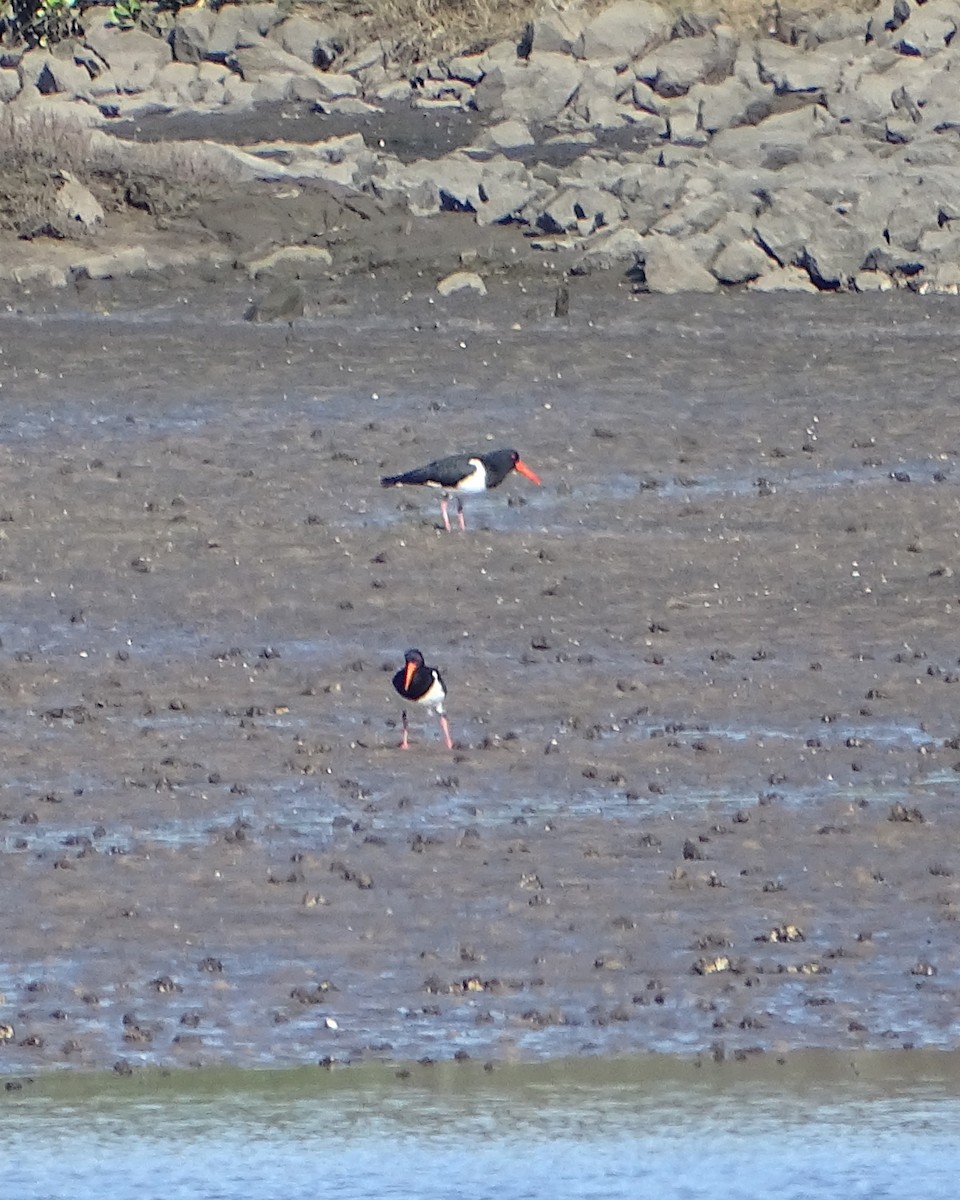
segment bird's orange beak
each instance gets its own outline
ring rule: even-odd
[[[516,460],[515,469],[524,476],[535,484],[540,485],[542,480],[520,459]]]
[[[417,669],[417,662],[410,661],[405,664],[404,688],[405,690],[409,688],[412,679]]]

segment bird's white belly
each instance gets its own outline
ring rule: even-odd
[[[427,707],[432,708],[439,712],[441,712],[446,693],[444,688],[440,681],[435,679],[432,683],[430,688],[415,702]]]
[[[457,491],[468,494],[478,494],[486,490],[486,470],[483,463],[478,459],[473,458],[469,460],[473,470],[457,486]]]

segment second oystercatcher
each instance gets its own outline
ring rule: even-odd
[[[403,699],[432,709],[438,717],[447,749],[453,749],[448,722],[442,707],[446,697],[446,690],[438,668],[426,666],[422,653],[416,649],[408,649],[405,654],[405,665],[393,677],[393,686]],[[409,745],[408,712],[404,709],[402,715],[402,739],[399,747],[406,750]]]
[[[515,470],[536,484],[541,484],[539,477],[524,463],[515,449],[506,448],[481,454],[462,454],[450,456],[398,475],[382,477],[381,482],[382,487],[413,486],[425,486],[441,490],[440,506],[445,529],[450,532],[451,526],[447,509],[450,493],[456,494],[458,521],[461,530],[466,529],[460,494],[478,494],[498,486],[511,471]]]

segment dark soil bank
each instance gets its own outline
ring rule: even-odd
[[[186,287],[133,318],[95,315],[125,297],[93,286],[55,313],[0,320],[2,783],[0,787],[0,907],[5,915],[0,1066],[18,1074],[56,1066],[305,1062],[322,1059],[533,1056],[656,1049],[730,1053],[752,1049],[957,1044],[957,634],[956,302],[904,297],[621,299],[615,308],[590,280],[573,281],[569,319],[553,318],[553,291],[530,277],[443,302],[413,270],[387,292],[375,278],[342,286],[333,315],[289,327],[218,319],[240,307],[211,287]],[[378,479],[456,449],[515,445],[545,482],[541,489],[514,475],[486,499],[467,499],[467,533],[440,533],[435,495],[380,490]],[[399,709],[389,681],[411,645],[445,672],[455,750],[447,754],[431,717],[414,717],[412,749],[399,752]]]

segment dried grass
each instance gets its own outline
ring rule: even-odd
[[[313,10],[320,8],[325,16],[340,15],[356,22],[357,41],[379,37],[401,61],[422,61],[445,54],[481,49],[501,39],[518,38],[529,23],[541,12],[581,11],[593,15],[610,6],[615,0],[536,0],[531,4],[516,0],[328,0],[302,0],[298,7]],[[653,0],[674,14],[719,14],[734,27],[751,30],[769,27],[780,11],[792,18],[820,16],[836,9],[836,0],[717,0]],[[844,6],[860,11],[876,9],[880,0],[843,0]]]

